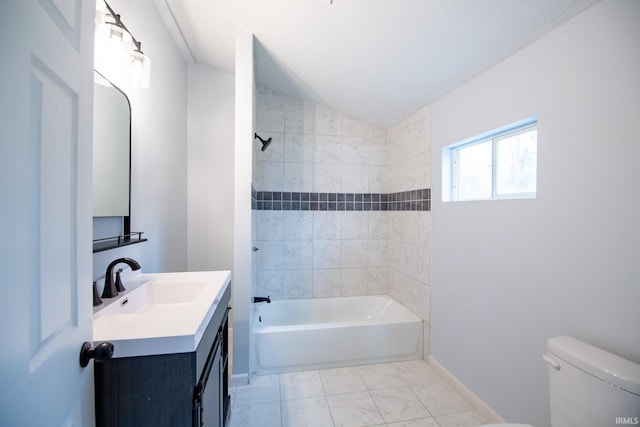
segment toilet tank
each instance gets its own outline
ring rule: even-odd
[[[548,339],[548,353],[543,357],[549,364],[550,407],[552,427],[596,427],[626,425],[640,425],[640,365],[568,336],[560,336]]]

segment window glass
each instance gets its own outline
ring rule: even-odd
[[[523,131],[514,133],[501,138],[496,138],[494,142],[497,151],[496,156],[497,161],[496,176],[496,195],[535,193],[536,189],[537,147],[537,128],[530,128]]]
[[[529,119],[450,146],[443,149],[443,201],[470,200],[501,198],[518,198],[535,197],[537,176],[537,119]]]
[[[481,199],[490,198],[492,193],[492,150],[491,141],[462,147],[458,150],[458,163],[457,167],[458,175],[457,185],[458,199]]]

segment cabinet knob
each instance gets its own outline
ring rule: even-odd
[[[113,355],[114,351],[114,344],[107,342],[103,342],[99,344],[94,348],[91,348],[91,343],[87,342],[84,342],[81,348],[80,357],[80,366],[84,368],[84,367],[88,366],[90,359],[94,358],[98,362],[105,362],[111,359]]]

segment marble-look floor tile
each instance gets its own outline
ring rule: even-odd
[[[373,400],[368,392],[356,392],[327,396],[327,397],[333,420],[336,427],[353,427],[368,426],[376,424],[383,424],[384,422]]]
[[[282,400],[295,399],[310,397],[324,396],[324,392],[318,371],[304,371],[282,374],[280,376],[280,390]]]
[[[327,369],[319,371],[321,379],[326,395],[350,392],[364,391],[367,389],[356,368],[352,367],[348,367],[346,368]]]
[[[295,427],[299,426],[312,427],[334,427],[333,422],[326,397],[309,398],[286,400],[281,401],[282,427]]]
[[[271,374],[273,375],[256,375],[252,376],[250,385],[272,385],[274,384],[279,385],[280,381],[279,375],[275,374]]]
[[[397,387],[402,387],[407,385],[406,383],[390,364],[377,364],[375,365],[364,365],[357,368],[365,384],[369,390],[387,389]]]
[[[442,416],[435,417],[441,427],[476,427],[489,422],[481,414],[476,411],[468,411]]]
[[[396,422],[387,424],[387,427],[440,427],[437,421],[433,418],[429,417],[430,418],[425,418],[413,420]]]
[[[410,361],[394,362],[390,364],[409,386],[410,385],[425,384],[435,382],[444,382],[444,379],[424,360],[412,360]]]
[[[472,410],[472,406],[457,393],[448,383],[442,382],[436,382],[434,383],[414,385],[411,388],[419,399],[429,412],[434,417]]]
[[[257,426],[264,427],[282,427],[281,418],[280,402],[271,402],[269,403],[261,403],[239,406],[235,406],[232,410],[230,420],[230,427],[253,427]]]
[[[370,392],[373,399],[385,421],[390,422],[402,421],[415,419],[429,417],[430,415],[409,387],[401,387],[397,388],[380,390],[374,390]]]
[[[280,388],[279,384],[252,384],[250,385],[236,387],[236,390],[234,400],[234,405],[239,406],[257,403],[276,402],[280,401]]]

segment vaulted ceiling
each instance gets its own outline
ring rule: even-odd
[[[543,36],[599,0],[155,0],[174,23],[174,38],[178,38],[184,53],[194,61],[233,72],[236,27],[254,33],[256,40],[257,79],[265,85],[322,104],[383,127],[390,126]]]

